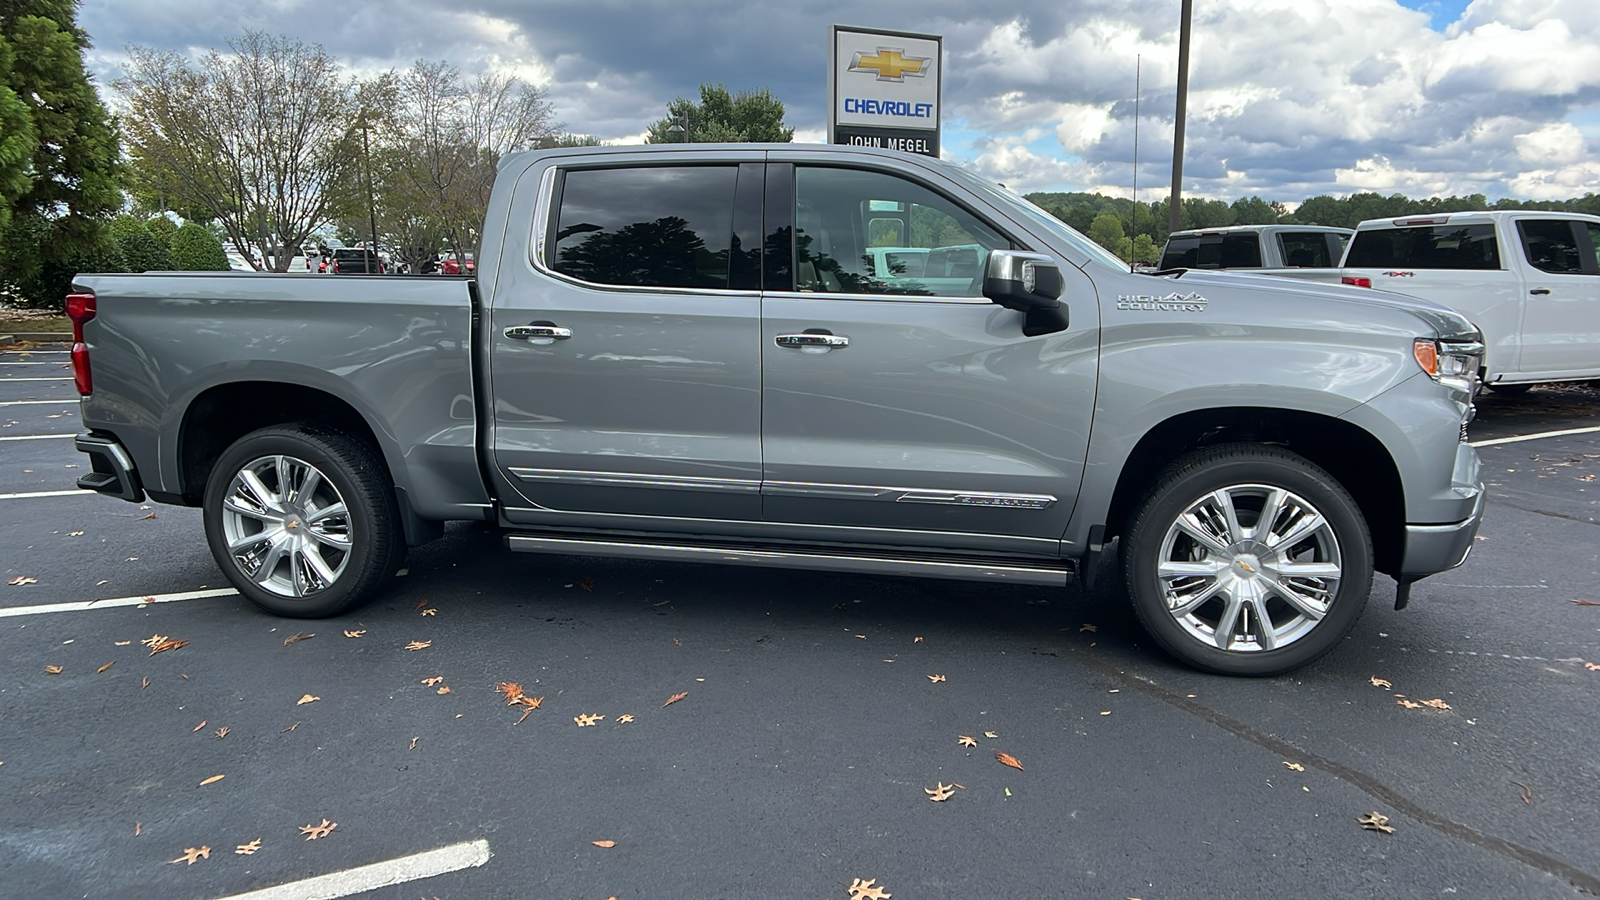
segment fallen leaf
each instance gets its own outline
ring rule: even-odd
[[[366,634],[366,630],[345,630],[343,633],[346,638],[360,638]]]
[[[1441,699],[1437,698],[1429,700],[1423,701],[1421,705],[1437,709],[1446,710],[1451,709],[1450,705]]]
[[[152,647],[168,639],[166,635],[154,634],[149,638],[141,640],[141,644],[148,647]]]
[[[204,720],[193,728],[191,732],[196,733],[203,729],[208,724],[206,720]]]
[[[437,608],[429,608],[421,609],[420,614],[422,616],[436,616],[437,612]]]
[[[1305,772],[1305,765],[1295,762],[1287,761],[1283,761],[1283,765],[1290,770],[1298,772]]]
[[[410,741],[408,748],[408,752],[413,751],[417,745],[419,740],[419,736],[414,736]]]
[[[1600,664],[1592,662],[1585,662],[1585,669],[1592,671],[1600,671]]]
[[[1089,623],[1084,623],[1079,627],[1079,632],[1089,632],[1094,633],[1098,630],[1096,625]]]
[[[1584,599],[1574,599],[1570,601],[1576,605],[1585,606],[1600,606],[1600,601],[1596,601]],[[14,580],[12,583],[16,583]]]
[[[1421,708],[1422,704],[1405,699],[1400,699],[1396,701],[1398,705],[1408,709],[1414,709]]]
[[[281,730],[280,733],[287,733],[297,729],[300,723],[298,720],[297,722],[286,728]]]
[[[231,731],[231,729],[225,726],[220,728],[215,732],[215,736],[219,739],[225,738]]]
[[[1358,823],[1365,829],[1390,834],[1395,833],[1395,828],[1389,825],[1389,817],[1375,811],[1358,819]]]
[[[443,676],[432,676],[421,680],[420,683],[431,687],[441,683],[445,680]]]
[[[142,677],[141,682],[141,690],[148,688],[151,680],[147,677]]]
[[[936,788],[932,789],[924,789],[929,796],[929,799],[934,802],[942,802],[949,799],[953,794],[956,786],[936,782]]]
[[[1526,785],[1514,780],[1509,782],[1522,789],[1523,793],[1522,800],[1525,805],[1531,805],[1531,798],[1532,794],[1531,789]]]
[[[136,837],[141,835],[142,831],[142,823],[136,820],[135,827],[135,831],[134,833]]]
[[[913,643],[920,643],[924,640],[922,636],[915,636],[913,639]]]
[[[115,641],[114,644],[116,646],[127,646],[131,644],[131,641]]]
[[[1373,686],[1385,689],[1392,688],[1392,684],[1388,680],[1380,678],[1376,676],[1369,677],[1369,683]]]
[[[998,736],[997,732],[991,731],[982,732],[986,738],[993,739],[997,739]]]
[[[219,781],[225,778],[225,774],[219,774],[210,777],[200,782],[200,786],[205,786]]]
[[[619,724],[625,724],[635,722],[635,717],[630,714],[624,714],[618,717],[617,722]]]
[[[607,839],[605,840],[601,840],[591,841],[591,844],[597,847],[608,849],[616,846],[616,841]]]
[[[296,705],[302,705],[320,700],[320,697],[308,693],[304,695],[298,700]]]
[[[437,689],[436,693],[441,695],[448,694],[452,691],[449,686],[442,686]]]
[[[54,675],[59,674],[64,670],[60,665],[47,665],[44,670],[46,674]]]
[[[431,640],[427,641],[412,641],[406,645],[404,649],[411,651],[416,651],[427,648],[431,645]]]
[[[1024,768],[1018,759],[1004,752],[996,752],[996,760],[1004,765],[1021,770]]]
[[[681,692],[670,696],[663,704],[662,708],[671,705],[680,701],[687,697],[687,692]]]
[[[80,536],[84,535],[84,531],[75,531],[69,532],[69,536]]]
[[[428,600],[424,599],[419,601],[414,607],[414,610],[419,610],[423,608],[428,605]]]
[[[310,639],[316,636],[314,633],[298,633],[298,632],[285,638],[283,642],[284,647],[294,643]]]
[[[309,825],[300,827],[300,832],[306,835],[306,840],[316,840],[326,836],[337,827],[337,823],[331,823],[328,819],[324,818],[319,825]]]
[[[256,851],[260,849],[262,841],[258,838],[248,843],[238,845],[234,852],[238,855],[253,855]]]
[[[97,674],[103,673],[108,670],[114,665],[115,661],[104,664],[96,670]]]
[[[883,888],[876,886],[876,879],[866,880],[856,878],[847,890],[850,900],[884,900],[892,895]]]
[[[17,576],[9,580],[8,584],[15,586],[21,586],[35,584],[37,583],[37,578],[26,576]]]
[[[181,856],[168,862],[171,863],[185,862],[190,866],[199,859],[204,858],[208,859],[211,848],[207,845],[200,848],[186,848]]]
[[[961,734],[958,738],[958,745],[965,747],[976,747],[978,742],[975,738]]]
[[[594,714],[581,714],[573,719],[579,727],[585,727],[594,725],[599,721],[603,720],[606,716]]]
[[[947,682],[946,676],[942,674],[932,674],[925,676],[933,683],[940,683]]]
[[[168,638],[157,643],[153,646],[149,655],[152,656],[165,651],[179,649],[188,645],[188,641]]]
[[[152,512],[147,515],[139,518],[142,520],[149,520],[157,518],[157,513]]]
[[[501,682],[496,685],[495,690],[505,695],[507,706],[516,704],[524,695],[524,689],[520,684],[511,682]]]
[[[587,592],[593,591],[594,581],[591,577],[583,577],[576,583],[579,588]]]

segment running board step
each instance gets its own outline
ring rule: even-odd
[[[1000,563],[940,558],[899,557],[841,552],[756,549],[742,547],[654,543],[638,541],[548,537],[513,533],[506,538],[510,550],[525,552],[715,563],[872,574],[1008,582],[1018,584],[1065,586],[1074,575],[1069,561],[1057,566],[1019,562]]]

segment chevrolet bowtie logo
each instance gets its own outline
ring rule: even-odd
[[[902,49],[894,49],[879,47],[875,55],[868,55],[860,51],[854,52],[849,72],[875,73],[878,81],[904,82],[904,76],[925,77],[931,58],[904,57]]]

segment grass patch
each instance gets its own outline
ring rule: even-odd
[[[71,321],[59,312],[47,310],[29,310],[0,308],[0,333],[33,332],[71,332],[72,328]]]

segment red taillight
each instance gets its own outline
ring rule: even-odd
[[[65,308],[68,316],[72,322],[74,343],[71,352],[71,357],[76,387],[80,395],[87,396],[92,393],[92,379],[89,357],[89,349],[84,340],[83,326],[96,316],[96,296],[91,292],[75,292],[67,295],[65,299]]]
[[[1371,278],[1356,276],[1344,276],[1340,279],[1342,284],[1360,287],[1371,288],[1372,284]]]

